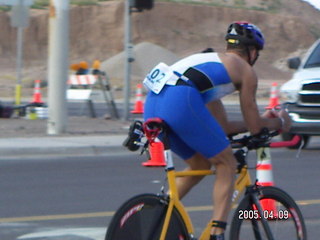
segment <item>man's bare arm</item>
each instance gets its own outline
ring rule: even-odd
[[[221,100],[216,100],[218,101],[214,101],[207,104],[207,107],[211,113],[223,128],[226,134],[230,135],[228,134],[242,133],[247,131],[247,129],[244,122],[239,120],[240,121],[228,121],[227,113],[226,112]]]

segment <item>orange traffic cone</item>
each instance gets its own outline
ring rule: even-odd
[[[136,95],[136,99],[135,103],[134,110],[131,111],[131,113],[136,114],[143,114],[144,110],[144,108],[142,100],[142,84],[138,84],[137,86]]]
[[[258,180],[257,184],[263,186],[274,186],[272,168],[270,150],[269,148],[260,148],[257,150],[258,160],[256,170],[256,179]],[[263,208],[265,217],[270,218],[275,218],[277,217],[277,213],[275,203],[275,201],[270,199],[262,199],[264,200],[260,200],[262,207]]]
[[[42,106],[43,104],[42,98],[40,84],[41,86],[41,80],[35,80],[35,84],[34,88],[33,99],[31,103],[32,104],[39,106]]]
[[[280,105],[279,101],[279,97],[278,86],[277,82],[273,82],[275,83],[272,83],[271,92],[270,90],[270,94],[269,105],[264,109],[278,109]]]
[[[162,142],[156,139],[157,140],[149,145],[150,153],[150,159],[146,162],[142,163],[142,165],[148,167],[153,167],[151,166],[157,167],[166,166],[164,155],[164,146]]]

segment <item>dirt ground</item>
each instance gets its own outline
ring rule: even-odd
[[[280,63],[292,53],[309,47],[320,34],[318,23],[320,18],[320,12],[300,0],[264,1],[224,1],[219,2],[230,5],[242,2],[247,5],[247,9],[240,7],[227,7],[207,6],[199,4],[189,4],[166,2],[155,2],[155,9],[132,14],[132,41],[134,45],[144,42],[148,42],[164,48],[180,57],[202,50],[208,47],[214,47],[218,52],[224,49],[224,35],[226,28],[231,21],[246,19],[258,25],[264,33],[267,44],[256,67],[259,76],[263,79],[269,80],[288,79],[292,73]],[[123,15],[124,11],[123,1],[106,1],[94,6],[70,7],[70,35],[69,59],[70,64],[85,60],[91,65],[94,60],[98,59],[104,61],[122,52],[124,47],[123,41],[124,29]],[[45,87],[47,79],[48,37],[48,10],[32,10],[30,14],[30,26],[24,30],[23,78],[22,82],[23,88],[23,97],[31,97],[34,80],[38,79],[42,80],[45,94]],[[14,97],[16,80],[16,44],[17,30],[10,25],[10,12],[0,12],[1,27],[0,36],[0,100],[5,97]],[[121,85],[123,80],[116,79],[117,73],[107,72],[114,81],[113,86]],[[278,3],[277,8],[273,11],[253,11],[253,7],[269,8]],[[144,55],[144,62],[150,61],[150,55],[146,49]],[[210,3],[218,2],[212,0],[201,0]],[[122,68],[113,68],[117,70],[123,72]],[[161,58],[161,54],[155,53],[155,55]],[[175,14],[181,11],[185,14]]]

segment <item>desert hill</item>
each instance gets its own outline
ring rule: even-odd
[[[313,8],[308,4],[299,0],[283,0],[279,1],[273,0],[255,1],[251,0],[241,1],[232,0],[228,1],[220,0],[200,0],[201,4],[187,4],[182,2],[156,2],[152,10],[132,14],[132,36],[134,45],[147,42],[159,49],[165,49],[168,53],[181,57],[191,53],[200,51],[208,47],[212,47],[219,52],[224,49],[224,37],[227,26],[231,21],[242,20],[251,21],[260,27],[264,34],[267,42],[265,50],[261,54],[261,58],[256,67],[258,74],[265,79],[289,79],[291,72],[284,68],[282,63],[291,53],[305,51],[320,35],[319,21],[320,17],[320,12]],[[113,64],[117,66],[114,57],[123,51],[123,20],[124,6],[123,1],[105,1],[96,5],[71,7],[70,12],[70,63],[85,60],[90,63],[96,59],[105,61],[113,57]],[[24,59],[24,84],[29,86],[31,81],[35,79],[41,79],[46,80],[47,56],[48,14],[47,10],[31,10],[30,26],[25,30]],[[15,81],[16,30],[10,26],[9,12],[2,12],[0,16],[0,67],[1,71],[0,78],[0,91],[12,91]],[[139,52],[139,64],[143,66],[143,61],[148,62],[148,50],[145,43]],[[115,75],[110,68],[107,72],[112,79]],[[119,77],[114,77],[115,84],[119,84]],[[155,52],[152,56],[159,55],[160,60],[162,55]],[[240,2],[247,6],[238,6]],[[139,79],[139,73],[134,75]]]

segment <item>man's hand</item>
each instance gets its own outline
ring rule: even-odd
[[[278,115],[280,114],[275,110],[271,109],[273,110],[269,110],[265,111],[262,115],[262,118],[274,118],[279,117]]]
[[[282,110],[278,111],[274,110],[268,110],[262,114],[262,117],[265,118],[280,118],[281,120],[281,125],[280,129],[284,132],[288,132],[290,130],[292,122],[290,117],[286,110]]]
[[[292,124],[292,121],[287,111],[283,110],[281,110],[278,115],[280,118],[284,120],[283,122],[282,131],[285,132],[289,132],[290,129]]]

